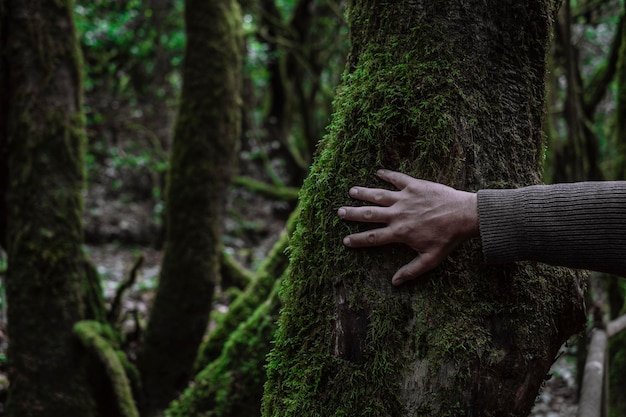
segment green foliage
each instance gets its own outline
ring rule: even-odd
[[[182,62],[182,53],[185,42],[182,17],[183,1],[175,1],[176,11],[167,18],[165,30],[160,33],[155,28],[150,26],[150,18],[153,12],[142,1],[136,0],[122,2],[106,0],[90,1],[78,0],[75,9],[75,19],[87,64],[86,71],[86,91],[89,92],[103,82],[114,82],[113,91],[122,92],[128,88],[139,93],[145,92],[148,87],[146,77],[153,75],[154,67],[152,60],[157,43],[161,45],[171,54],[170,61],[174,68],[178,68]],[[142,72],[145,78],[135,77]],[[105,80],[104,76],[111,77]],[[129,100],[138,100],[136,97]]]
[[[173,1],[173,10],[158,11],[150,9],[148,3],[136,0],[125,2],[102,0],[93,2],[78,0],[74,10],[85,63],[84,80],[86,99],[84,108],[87,119],[89,142],[87,157],[87,166],[90,182],[103,182],[115,195],[134,186],[128,178],[149,177],[149,190],[144,198],[154,201],[153,223],[160,224],[163,205],[163,174],[168,168],[167,144],[169,140],[169,126],[161,126],[170,118],[176,106],[177,92],[180,88],[180,70],[185,39],[181,0]]]

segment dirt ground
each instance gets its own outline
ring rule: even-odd
[[[126,318],[124,324],[126,332],[133,332],[135,324],[133,318],[135,312],[144,317],[147,313],[158,276],[161,257],[161,252],[151,248],[132,247],[130,248],[112,244],[87,247],[89,252],[100,273],[104,278],[104,289],[105,295],[109,300],[113,296],[119,282],[125,278],[140,254],[144,255],[144,263],[138,272],[137,281],[124,300],[123,308]],[[552,367],[551,374],[537,398],[537,402],[530,415],[532,417],[575,417],[578,408],[576,404],[576,370],[575,359],[570,351],[561,356]]]

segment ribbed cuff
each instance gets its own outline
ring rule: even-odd
[[[478,192],[478,209],[480,233],[483,244],[483,253],[487,262],[496,263],[525,260],[534,260],[559,265],[620,273],[626,272],[626,182],[585,182],[577,183],[526,187],[513,190],[483,190]]]
[[[528,258],[528,237],[525,232],[526,228],[525,210],[521,210],[521,206],[526,199],[523,189],[514,189],[512,190],[480,190],[477,195],[479,227],[485,261],[491,263],[498,263],[516,261]]]

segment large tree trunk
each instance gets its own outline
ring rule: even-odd
[[[6,285],[8,304],[8,330],[10,341],[8,353],[10,386],[7,414],[13,416],[95,416],[95,402],[89,390],[85,358],[72,332],[74,324],[84,316],[85,307],[81,297],[82,286],[85,281],[85,259],[82,250],[83,231],[82,227],[85,131],[81,106],[80,59],[72,16],[73,1],[22,1],[4,0],[1,7],[4,19],[2,25],[5,63],[2,99],[8,105],[4,116],[8,154],[8,213],[7,248],[9,263]]]
[[[240,12],[234,0],[207,1],[203,0],[187,0],[185,13],[187,40],[183,73],[183,87],[179,112],[175,130],[167,192],[167,228],[166,247],[159,284],[139,362],[148,415],[165,407],[190,379],[197,350],[207,326],[219,264],[221,228],[221,217],[225,204],[225,195],[232,173],[240,129],[242,40]]]
[[[486,267],[478,240],[465,244],[434,272],[400,288],[391,287],[390,279],[396,269],[415,256],[408,248],[392,245],[382,248],[350,250],[341,245],[343,236],[364,226],[344,223],[335,216],[338,207],[351,203],[346,193],[352,185],[386,186],[375,180],[375,169],[385,167],[468,190],[491,187],[514,187],[539,183],[543,148],[541,125],[543,115],[545,58],[554,6],[550,1],[397,1],[353,0],[347,16],[352,32],[352,48],[344,81],[336,97],[333,122],[301,194],[302,213],[292,242],[290,271],[282,290],[283,304],[275,346],[269,358],[263,415],[406,416],[474,415],[526,416],[562,342],[583,327],[584,313],[580,279],[570,271],[526,263]]]

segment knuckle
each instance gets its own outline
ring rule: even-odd
[[[367,208],[363,213],[363,218],[369,220],[373,219],[374,217],[374,213],[372,209],[371,208]]]
[[[366,236],[366,240],[368,244],[375,244],[377,240],[377,237],[375,233],[373,232],[369,232]]]

